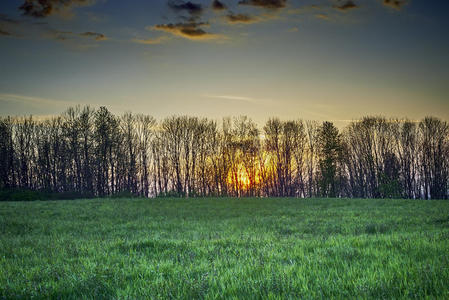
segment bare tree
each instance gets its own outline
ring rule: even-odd
[[[142,115],[137,115],[137,134],[139,159],[140,177],[140,195],[147,197],[150,195],[149,169],[150,165],[150,147],[152,140],[155,126],[156,122],[154,118],[150,116]]]
[[[366,117],[359,121],[354,121],[340,131],[331,122],[324,122],[322,126],[312,121],[282,121],[273,117],[263,126],[263,135],[257,126],[249,117],[225,118],[221,127],[215,121],[204,118],[184,116],[174,116],[163,119],[160,123],[150,116],[127,113],[118,118],[103,106],[96,110],[89,107],[74,107],[55,117],[40,121],[31,117],[0,118],[0,189],[29,189],[57,193],[71,193],[78,196],[107,196],[125,192],[138,196],[178,195],[186,197],[220,195],[226,196],[341,197],[402,197],[406,198],[445,199],[449,198],[449,123],[430,117],[418,122],[380,117]]]

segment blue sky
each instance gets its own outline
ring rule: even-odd
[[[371,114],[418,119],[430,114],[449,120],[449,40],[447,36],[449,5],[447,1],[329,0],[318,1],[278,0],[219,1],[226,9],[214,9],[213,1],[189,1],[47,0],[44,7],[34,0],[7,0],[0,3],[0,107],[2,115],[32,114],[45,115],[57,114],[74,104],[104,105],[117,113],[129,111],[146,113],[159,118],[174,114],[186,114],[220,118],[224,116],[245,114],[262,123],[272,115],[286,119],[349,120]]]

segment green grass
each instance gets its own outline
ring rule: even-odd
[[[160,298],[239,298],[243,299],[262,298],[377,298],[449,298],[449,201],[376,200],[340,199],[208,199],[103,199],[45,202],[0,202],[0,298]]]

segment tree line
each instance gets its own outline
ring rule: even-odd
[[[449,199],[449,124],[445,121],[429,116],[418,122],[380,117],[367,117],[351,122],[340,131],[332,122],[301,121],[283,121],[273,117],[260,129],[249,117],[224,118],[222,122],[205,118],[186,116],[172,116],[159,121],[148,115],[126,113],[118,117],[104,107],[95,110],[88,106],[70,108],[61,115],[41,121],[32,117],[0,117],[0,189],[5,190],[23,189],[59,193],[73,193],[81,197],[100,197],[127,194],[146,197],[163,196],[195,196],[316,197],[405,198],[416,199]]]

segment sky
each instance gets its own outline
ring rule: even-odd
[[[44,116],[58,114],[75,105],[105,106],[116,114],[129,111],[151,115],[159,119],[167,116],[184,114],[219,119],[226,116],[247,115],[260,124],[269,118],[327,120],[342,123],[369,115],[415,119],[431,115],[449,121],[449,1],[443,0],[218,0],[128,0],[1,0],[0,5],[0,115],[32,115]]]

